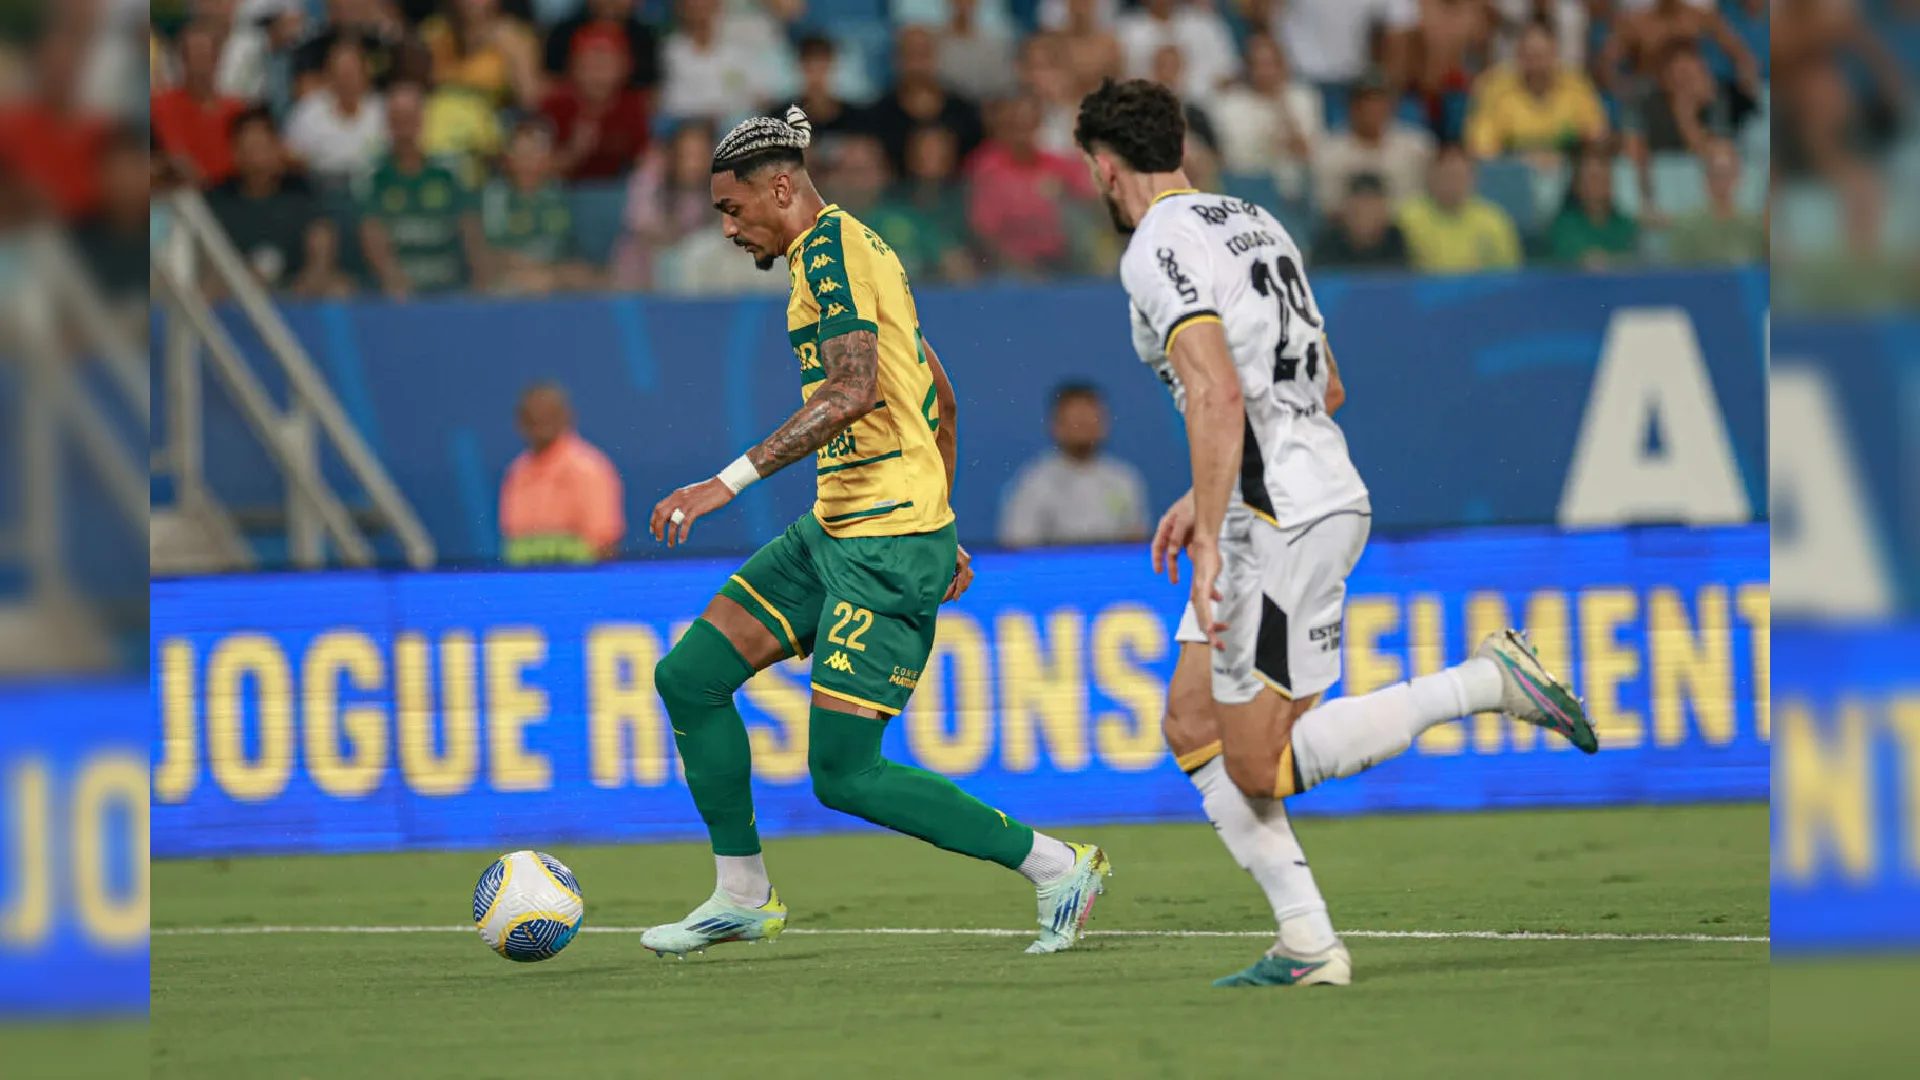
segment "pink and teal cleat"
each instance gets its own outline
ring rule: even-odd
[[[1580,701],[1565,684],[1547,670],[1522,632],[1511,629],[1489,635],[1476,650],[1476,656],[1492,660],[1500,670],[1503,682],[1502,711],[1516,719],[1560,734],[1585,753],[1592,754],[1598,751],[1597,738]]]
[[[1352,977],[1351,959],[1344,945],[1336,943],[1320,952],[1302,956],[1281,952],[1277,947],[1241,972],[1215,980],[1214,987],[1349,985]]]

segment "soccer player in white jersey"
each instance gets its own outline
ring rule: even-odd
[[[1195,191],[1181,169],[1185,124],[1178,98],[1157,83],[1103,83],[1080,106],[1075,135],[1118,229],[1131,237],[1121,263],[1137,352],[1172,393],[1188,429],[1194,485],[1162,518],[1152,544],[1153,563],[1177,583],[1180,551],[1191,560],[1190,600],[1176,638],[1182,644],[1164,723],[1171,750],[1202,794],[1204,810],[1231,853],[1265,890],[1279,926],[1274,947],[1253,965],[1215,985],[1344,985],[1351,980],[1351,959],[1334,928],[1281,801],[1331,778],[1348,776],[1402,753],[1428,727],[1477,712],[1497,710],[1561,734],[1589,754],[1598,748],[1578,698],[1545,669],[1518,631],[1490,635],[1464,664],[1362,696],[1319,701],[1338,676],[1345,583],[1369,536],[1370,500],[1332,415],[1345,395],[1298,247],[1275,219],[1253,203]]]

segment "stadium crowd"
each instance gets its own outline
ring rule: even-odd
[[[1119,249],[1071,143],[1076,101],[1104,77],[1147,76],[1179,89],[1190,104],[1189,169],[1200,184],[1273,207],[1320,265],[1458,272],[1533,265],[1737,264],[1767,260],[1773,209],[1775,258],[1799,266],[1843,265],[1884,289],[1913,288],[1916,276],[1877,272],[1920,231],[1920,151],[1907,122],[1916,99],[1907,71],[1920,70],[1919,0],[909,0],[155,0],[150,48],[153,140],[165,183],[198,183],[268,283],[308,294],[377,287],[395,298],[462,287],[518,294],[603,286],[691,294],[784,287],[726,248],[707,207],[707,165],[714,134],[746,114],[800,101],[821,133],[812,162],[824,190],[886,234],[918,281],[1108,273]]]

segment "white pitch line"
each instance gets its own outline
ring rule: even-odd
[[[1770,936],[1738,935],[1593,933],[1473,930],[1453,931],[1411,930],[1343,930],[1341,936],[1362,939],[1475,940],[1544,942],[1638,942],[1770,944]],[[352,934],[475,933],[473,926],[260,926],[188,927],[154,928],[152,936],[213,936],[285,934]],[[850,935],[1027,937],[1035,930],[992,928],[906,928],[888,927],[863,929],[845,928],[792,928],[784,933],[799,935]],[[1270,938],[1273,931],[1157,930],[1091,930],[1087,936],[1114,937],[1221,938]],[[604,927],[588,925],[581,928],[582,933],[638,934],[646,927]]]

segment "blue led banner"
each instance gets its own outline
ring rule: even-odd
[[[701,836],[651,677],[653,665],[734,565],[706,559],[536,573],[341,574],[156,582],[152,595],[155,855],[527,845]],[[1764,525],[1704,530],[1669,528],[1572,534],[1514,528],[1373,542],[1351,581],[1345,636],[1346,693],[1364,692],[1462,658],[1487,631],[1524,620],[1551,667],[1572,675],[1597,719],[1605,751],[1590,759],[1493,716],[1433,729],[1406,756],[1353,780],[1330,783],[1295,801],[1300,812],[1329,813],[1766,798],[1768,538]],[[942,613],[938,646],[908,710],[889,727],[888,753],[950,775],[1008,812],[1039,823],[1196,818],[1197,798],[1166,753],[1159,727],[1183,591],[1152,575],[1142,547],[980,556],[974,590]],[[806,777],[806,664],[789,661],[752,680],[741,695],[755,750],[758,824],[770,834],[864,827],[815,803]]]
[[[1788,950],[1920,945],[1920,669],[1920,626],[1887,628],[1781,627],[1773,637],[1777,672],[1778,723],[1773,768],[1771,910],[1775,949]]]
[[[146,730],[151,713],[145,684],[0,687],[0,1018],[146,1011],[149,984],[148,769]]]

